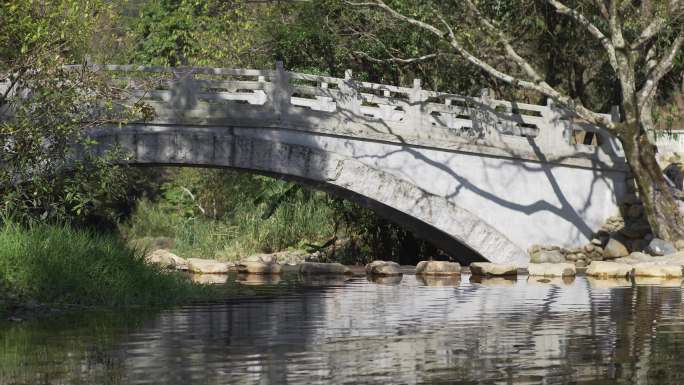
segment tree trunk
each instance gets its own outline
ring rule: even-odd
[[[684,238],[684,217],[679,209],[674,190],[668,184],[656,160],[656,148],[647,137],[646,130],[636,118],[628,118],[620,130],[620,136],[627,160],[635,177],[639,194],[644,206],[647,219],[655,236],[668,241],[674,242]]]

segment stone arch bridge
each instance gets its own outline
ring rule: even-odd
[[[467,256],[497,262],[529,263],[526,248],[533,243],[569,246],[587,242],[606,218],[618,212],[617,200],[624,195],[627,169],[621,148],[614,139],[594,127],[575,122],[569,113],[552,105],[539,105],[492,99],[485,90],[478,98],[423,90],[417,79],[411,88],[370,83],[353,79],[349,70],[342,78],[287,72],[279,63],[274,70],[92,66],[94,70],[106,71],[113,83],[118,84],[132,101],[143,101],[155,109],[156,116],[150,121],[93,129],[97,152],[117,146],[130,153],[130,165],[168,165],[231,168],[278,176],[335,193],[371,208],[411,230],[457,257]],[[574,142],[588,131],[594,134],[593,145]]]

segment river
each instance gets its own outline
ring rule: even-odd
[[[465,273],[460,280],[423,280],[411,274],[375,283],[361,276],[347,281],[300,281],[292,274],[266,284],[284,289],[215,304],[198,304],[163,310],[130,309],[125,311],[74,314],[0,325],[0,384],[480,384],[684,384],[684,308],[680,281],[659,286],[638,285],[628,281],[595,281],[582,276],[571,280],[536,280],[521,276],[515,281],[496,279],[477,282]],[[237,284],[233,275],[228,284]]]

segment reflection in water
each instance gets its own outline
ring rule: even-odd
[[[478,275],[472,275],[470,278],[470,282],[474,284],[478,284],[486,286],[516,285],[517,281],[517,276],[494,277],[490,277]]]
[[[666,287],[680,287],[682,284],[682,278],[664,277],[653,277],[635,276],[634,281],[636,285],[652,285]]]
[[[273,285],[277,284],[281,282],[281,275],[248,274],[238,274],[236,281],[242,284],[247,285]]]
[[[460,275],[441,276],[437,275],[416,275],[415,277],[417,282],[421,285],[426,286],[447,286],[445,287],[454,286],[459,286],[461,279]]]
[[[348,281],[352,279],[350,276],[339,274],[310,275],[311,274],[298,274],[299,283],[303,286],[314,287],[343,286]]]
[[[618,288],[631,287],[632,283],[630,279],[624,278],[603,278],[588,276],[584,279],[586,279],[592,289],[603,289]]]
[[[397,285],[402,282],[403,275],[387,276],[368,275],[370,276],[367,276],[368,281],[371,282],[378,284],[385,285]]]
[[[191,280],[196,283],[203,284],[226,284],[228,277],[228,275],[222,274],[190,274]]]
[[[333,281],[333,286],[305,287],[277,296],[271,295],[222,303],[188,306],[155,314],[142,315],[137,312],[120,312],[112,317],[42,321],[0,328],[0,384],[64,383],[159,384],[283,384],[374,383],[563,384],[684,384],[684,362],[681,351],[684,346],[684,310],[681,287],[632,286],[614,288],[579,276],[572,283],[563,280],[544,282],[522,279],[493,284],[471,282],[466,276],[456,286],[430,287],[424,279],[406,274],[398,285],[378,285],[363,278]]]
[[[527,280],[529,284],[560,285],[571,285],[575,280],[575,276],[552,277],[536,276],[528,276]]]

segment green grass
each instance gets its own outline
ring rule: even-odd
[[[151,237],[168,237],[176,240],[172,251],[183,257],[193,257],[214,258],[224,260],[235,260],[247,255],[263,252],[272,252],[295,248],[300,248],[309,243],[321,243],[331,238],[334,233],[332,210],[319,199],[295,200],[279,206],[269,218],[263,218],[268,206],[246,200],[222,220],[215,220],[200,216],[189,216],[179,215],[176,210],[162,202],[140,201],[131,219],[121,228],[127,239],[137,239]]]
[[[120,239],[112,235],[102,235],[69,227],[36,223],[26,226],[6,221],[0,228],[0,305],[0,312],[7,311],[9,306],[34,301],[54,305],[65,304],[114,307],[134,305],[163,305],[211,298],[216,290],[194,284],[181,275],[162,271],[145,263],[141,252],[131,249]]]

